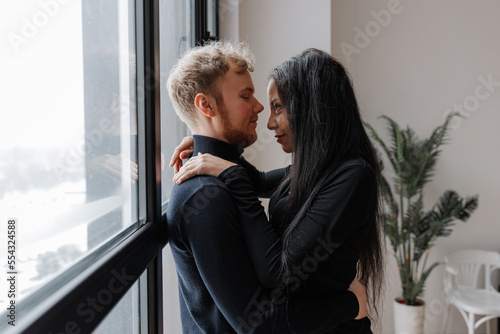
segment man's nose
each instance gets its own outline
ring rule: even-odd
[[[255,112],[258,113],[262,112],[264,110],[264,106],[256,99],[255,98],[256,103],[256,107],[254,109]]]

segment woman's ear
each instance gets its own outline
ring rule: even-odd
[[[195,97],[195,105],[196,107],[204,116],[209,117],[213,117],[215,116],[215,112],[213,107],[213,103],[211,101],[212,99],[207,95],[203,93],[198,93]]]

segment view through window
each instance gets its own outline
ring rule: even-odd
[[[16,220],[14,267],[7,267],[6,252],[0,253],[0,266],[2,273],[16,272],[16,301],[21,300],[124,229],[139,221],[137,201],[138,184],[135,57],[135,1],[54,1],[9,2],[0,12],[3,30],[0,49],[2,78],[0,82],[2,94],[0,124],[0,212],[1,218],[0,241],[2,249],[6,248],[8,237],[7,220]],[[11,299],[5,294],[7,281],[1,279],[0,308],[5,309]]]

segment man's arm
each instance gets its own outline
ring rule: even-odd
[[[204,187],[186,204],[186,208],[192,208],[192,212],[186,212],[190,219],[181,226],[183,238],[191,251],[203,281],[217,305],[231,325],[240,333],[269,333],[274,331],[280,333],[289,333],[291,328],[297,332],[320,333],[333,329],[343,322],[354,318],[358,313],[358,302],[355,295],[349,291],[326,299],[300,300],[293,297],[286,303],[286,292],[278,289],[271,290],[263,287],[260,283],[254,269],[246,247],[239,220],[239,213],[230,192],[221,183],[220,187],[213,185]]]

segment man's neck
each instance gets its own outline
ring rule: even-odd
[[[193,135],[197,135],[216,139],[229,143],[228,141],[222,133],[223,132],[216,129],[211,126],[200,126],[202,127],[195,128],[191,128],[192,132]]]
[[[193,135],[194,141],[194,150],[193,155],[200,153],[209,153],[211,154],[233,162],[238,162],[240,156],[243,152],[243,149],[237,147],[228,143],[228,142],[212,137],[195,134]]]

